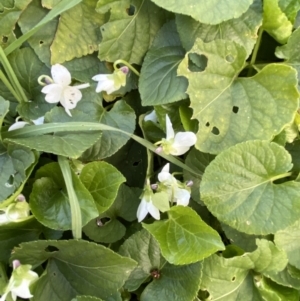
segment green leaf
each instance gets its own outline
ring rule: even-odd
[[[188,16],[180,14],[176,15],[176,22],[178,31],[184,48],[188,51],[191,49],[197,38],[201,38],[206,43],[217,39],[230,40],[235,42],[245,48],[248,57],[251,53],[257,38],[257,32],[262,22],[262,6],[260,1],[254,1],[254,2],[247,11],[238,18],[231,19],[216,25],[203,24]]]
[[[279,272],[265,272],[264,274],[273,281],[281,285],[294,288],[298,290],[300,289],[300,279],[298,279],[294,277],[290,274],[289,270],[291,267],[289,264],[285,269]]]
[[[1,148],[0,161],[0,202],[3,201],[17,190],[27,178],[27,170],[30,170],[30,167],[36,162],[36,158],[34,153],[28,149],[20,146],[11,145],[9,144],[6,150]]]
[[[186,157],[185,164],[194,169],[201,175],[203,175],[205,169],[209,164],[215,157],[214,155],[203,153],[194,148],[193,147]],[[183,171],[184,179],[187,181],[192,180],[193,184],[191,188],[191,195],[194,200],[199,203],[201,203],[199,190],[201,179],[203,177],[193,175],[193,174],[185,170]]]
[[[297,0],[279,0],[278,4],[280,8],[285,14],[288,18],[292,24],[294,24],[297,14],[300,9],[300,2]]]
[[[55,300],[68,301],[74,298],[78,295],[84,295],[107,299],[119,289],[121,288],[131,272],[135,268],[136,264],[132,259],[123,257],[100,245],[82,240],[70,240],[66,241],[40,241],[22,244],[20,248],[15,249],[14,258],[18,258],[22,264],[30,264],[34,266],[39,264],[43,261],[49,259],[46,270],[36,283],[35,287],[32,292],[34,296],[32,300],[38,300],[51,301]]]
[[[268,32],[271,36],[281,44],[285,44],[292,33],[293,25],[288,19],[284,12],[283,13],[278,4],[278,0],[263,0],[263,29]]]
[[[143,224],[143,227],[153,235],[158,242],[160,246],[162,254],[170,263],[178,265],[187,264],[199,261],[209,256],[219,250],[223,250],[224,246],[217,232],[203,222],[201,218],[197,215],[195,211],[188,207],[178,206],[173,206],[168,212],[169,219],[165,221],[158,221],[151,224]]]
[[[23,103],[18,105],[17,109],[20,115],[26,120],[33,120],[45,115],[46,112],[50,110],[53,106],[53,104],[50,104],[45,101],[45,95],[41,93],[42,87],[38,83],[38,77],[43,74],[49,75],[49,68],[44,65],[38,58],[34,51],[30,47],[26,47],[15,51],[9,56],[9,60],[12,67],[22,87],[27,93],[30,102]]]
[[[109,22],[101,26],[102,40],[99,46],[99,59],[113,62],[121,58],[122,59],[130,63],[140,64],[145,54],[152,42],[154,37],[163,24],[166,20],[166,15],[165,11],[156,6],[149,0],[123,0],[117,2],[117,5],[111,5],[110,1],[105,7],[111,6],[110,17]],[[103,12],[104,9],[98,5],[98,11]],[[134,12],[132,16],[129,8],[133,7]]]
[[[40,151],[68,157],[73,158],[78,158],[86,149],[90,147],[98,141],[101,135],[100,131],[96,132],[85,133],[87,132],[74,134],[70,133],[60,133],[53,135],[46,135],[23,138],[11,139],[6,139],[5,141],[14,143],[15,144],[23,146]]]
[[[253,261],[254,265],[254,270],[259,273],[274,272],[279,272],[283,270],[286,266],[288,262],[287,256],[284,251],[275,246],[273,242],[262,239],[256,239],[257,249],[253,252],[248,255],[251,260]]]
[[[32,0],[16,0],[14,1],[8,1],[11,3],[4,2],[4,5],[0,4],[0,11],[1,9],[0,18],[0,47],[4,48],[17,38],[15,38],[15,36],[14,32],[15,26],[20,16],[23,11],[31,1]],[[12,6],[9,5],[11,4]]]
[[[5,50],[5,54],[8,55],[18,48],[26,41],[46,24],[65,11],[73,7],[77,4],[81,2],[83,0],[61,0],[47,15],[29,30],[8,46]]]
[[[290,264],[294,266],[299,269],[300,269],[300,260],[299,256],[300,252],[300,234],[299,230],[300,228],[300,224],[299,220],[293,224],[285,229],[281,231],[278,231],[275,235],[275,243],[279,248],[283,249],[286,253]]]
[[[167,10],[173,12],[191,16],[196,20],[203,23],[212,24],[218,24],[224,21],[231,19],[240,17],[249,7],[252,4],[253,0],[243,0],[239,1],[231,0],[215,0],[211,1],[201,0],[186,0],[183,5],[179,5],[179,3],[174,0],[152,0],[153,2]]]
[[[215,255],[213,255],[204,260],[201,281],[201,290],[204,290],[208,292],[211,299],[221,301],[237,301],[241,300],[246,301],[263,301],[264,299],[260,295],[254,281],[253,277],[249,271],[253,266],[251,260],[246,257],[236,257],[228,259]]]
[[[267,278],[263,277],[261,281],[260,282],[259,290],[264,300],[281,301],[298,301],[299,299],[299,292],[295,289],[279,285],[271,280]]]
[[[248,141],[229,148],[216,157],[207,168],[200,184],[200,188],[202,199],[214,216],[223,222],[240,231],[250,234],[265,234],[274,233],[292,224],[299,218],[300,210],[300,205],[298,197],[299,183],[292,181],[279,184],[273,183],[277,180],[285,178],[289,176],[288,171],[292,168],[291,157],[283,147],[275,143],[271,143],[266,141]]]
[[[97,242],[107,243],[111,243],[115,242],[119,240],[125,235],[126,231],[126,226],[120,221],[124,220],[128,221],[132,221],[136,219],[136,214],[138,206],[140,202],[139,198],[141,194],[142,190],[137,188],[130,188],[126,185],[122,184],[119,189],[118,194],[111,207],[97,218],[88,223],[83,229],[84,233],[91,239]]]
[[[56,31],[58,23],[58,18],[55,18],[46,24],[48,26],[44,26],[43,29],[38,31],[27,40],[27,41],[41,61],[48,66],[52,65],[50,64],[51,54],[50,47],[53,41]],[[46,16],[49,10],[41,6],[41,0],[32,0],[25,11],[22,14],[18,23],[23,34],[27,32],[31,29]]]
[[[85,186],[91,193],[94,199],[99,213],[103,213],[105,211],[111,206],[117,195],[118,190],[120,186],[126,180],[123,176],[116,168],[109,164],[105,162],[92,162],[84,166],[80,175],[80,179]]]
[[[298,97],[296,72],[293,68],[284,65],[270,64],[253,77],[247,78],[236,78],[244,66],[246,55],[245,49],[241,46],[232,41],[218,40],[208,43],[204,43],[199,38],[190,52],[206,56],[208,60],[207,68],[202,72],[191,72],[188,68],[188,53],[178,69],[178,73],[187,77],[189,81],[189,86],[187,92],[190,96],[192,107],[194,111],[193,118],[199,119],[199,128],[196,146],[201,152],[218,153],[231,146],[243,141],[257,139],[270,140],[283,129],[285,125],[293,121],[298,104]]]
[[[38,239],[42,231],[42,226],[33,218],[21,222],[15,223],[11,223],[4,225],[0,225],[0,242],[1,248],[0,257],[0,261],[4,262],[8,262],[9,257],[11,256],[11,252],[14,247],[23,242],[33,241]]]
[[[160,278],[152,281],[144,290],[141,296],[141,301],[151,301],[155,300],[174,301],[193,301],[197,295],[199,288],[201,272],[201,268],[202,266],[200,262],[182,266],[172,265],[168,263],[162,268]]]
[[[138,266],[133,270],[125,284],[125,288],[130,291],[134,291],[137,289],[150,277],[153,270],[159,270],[164,262],[163,258],[161,256],[159,246],[156,241],[149,232],[143,229],[143,230],[137,232],[128,238],[120,248],[119,251],[120,255],[131,258],[138,262]]]
[[[83,296],[77,296],[76,298],[71,300],[72,301],[102,301],[104,300],[95,297]]]
[[[0,133],[1,131],[2,125],[5,117],[9,110],[9,103],[10,105],[9,101],[6,101],[1,95],[0,98]]]
[[[52,53],[51,60],[51,64],[62,63],[70,60],[76,57],[81,57],[85,55],[90,54],[97,50],[98,50],[98,45],[100,41],[100,32],[99,28],[105,21],[104,15],[98,14],[95,10],[96,4],[98,0],[85,0],[71,9],[61,14],[54,40],[50,48]]]
[[[36,174],[36,181],[34,182],[32,191],[30,195],[30,205],[33,215],[44,225],[52,229],[59,230],[68,230],[72,228],[71,219],[71,211],[67,191],[61,171],[57,163],[50,163],[39,169]],[[86,225],[89,221],[98,216],[97,209],[91,194],[84,186],[78,177],[73,172],[72,174],[73,185],[76,193],[81,210],[82,220],[82,225]]]
[[[176,26],[174,20],[164,25],[155,38],[151,47],[147,53],[143,63],[141,71],[139,88],[143,106],[152,105],[160,105],[174,102],[186,98],[187,81],[185,78],[177,76],[177,67],[184,57],[185,52],[181,45],[180,39],[176,30]]]

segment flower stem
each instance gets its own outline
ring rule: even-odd
[[[11,93],[16,99],[20,104],[22,101],[20,97],[16,92],[2,71],[1,69],[0,71],[0,79],[8,89]]]
[[[13,70],[3,50],[1,46],[0,47],[0,60],[2,64],[11,83],[19,97],[21,99],[21,103],[24,102],[28,102],[28,99]]]
[[[72,176],[71,171],[68,160],[67,158],[62,156],[58,156],[58,162],[61,169],[66,186],[71,210],[72,228],[73,237],[79,240],[82,236],[81,230],[82,228],[82,222],[81,211],[76,193],[73,186]]]
[[[264,30],[263,29],[261,26],[258,32],[258,37],[252,54],[249,66],[252,67],[255,63],[257,56],[258,52],[261,42],[262,35]],[[253,69],[249,69],[248,74],[248,76],[251,76],[252,74]]]
[[[115,61],[113,65],[114,69],[116,70],[120,69],[116,66],[119,64],[122,64],[126,66],[133,72],[138,76],[140,76],[140,73],[131,65],[127,62],[123,60],[119,59],[120,60]]]

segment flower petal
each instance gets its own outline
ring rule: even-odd
[[[171,149],[170,147],[169,154],[176,156],[179,156],[187,152],[190,148],[189,146],[179,146],[173,147],[173,144]]]
[[[55,83],[63,86],[67,86],[70,85],[71,81],[71,75],[67,68],[59,64],[56,64],[51,67],[51,71],[52,77]]]
[[[190,193],[189,191],[185,189],[177,188],[174,193],[174,201],[177,202],[177,205],[187,206],[189,203],[190,197]]]
[[[152,121],[153,123],[157,123],[158,119],[157,120],[157,115],[154,109],[152,112],[148,114],[144,117],[144,121]]]
[[[36,125],[39,125],[44,124],[44,116],[42,116],[34,120],[30,120]]]
[[[24,299],[28,299],[34,296],[30,293],[29,286],[31,282],[32,281],[27,280],[23,280],[19,286],[12,288],[11,292],[20,297]]]
[[[159,220],[160,220],[160,214],[158,208],[156,208],[151,200],[148,202],[147,203],[147,209],[148,211],[154,219]]]
[[[147,205],[148,202],[143,198],[140,203],[138,208],[137,213],[138,222],[141,222],[146,216],[148,214]]]
[[[82,96],[82,94],[80,90],[79,91],[76,87],[72,87],[68,86],[70,87],[66,87],[63,92],[63,97],[60,102],[65,108],[70,109],[74,109],[79,101],[81,100]]]
[[[112,80],[106,80],[104,81],[99,81],[96,88],[96,92],[98,93],[104,91],[111,91],[113,88],[113,91],[111,93],[115,90],[114,83]]]
[[[166,115],[166,139],[169,140],[173,138],[174,138],[175,135],[174,132],[170,118],[169,119],[168,115]]]
[[[46,86],[40,91],[43,93],[47,94],[45,98],[45,100],[49,103],[57,103],[60,101],[62,94],[63,90],[62,86],[61,86],[57,84],[50,84]]]
[[[27,124],[30,124],[27,122],[23,121],[19,121],[11,125],[8,129],[8,131],[11,131],[16,130],[22,128]]]
[[[197,139],[196,135],[192,132],[178,132],[175,136],[173,146],[192,146],[196,143]]]

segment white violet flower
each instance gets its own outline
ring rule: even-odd
[[[163,150],[165,154],[169,154],[177,156],[181,155],[187,152],[190,148],[192,146],[196,143],[197,138],[195,134],[192,132],[179,132],[175,134],[173,128],[172,124],[167,114],[166,117],[166,139],[161,140],[161,147]]]
[[[34,296],[30,293],[30,287],[34,282],[38,280],[39,277],[37,273],[31,271],[32,266],[30,265],[21,265],[19,261],[14,259],[13,263],[13,267],[14,269],[12,273],[11,277],[7,286],[4,293],[0,299],[0,301],[5,301],[8,294],[11,293],[12,298],[14,301],[19,297],[24,299],[28,299]]]
[[[104,91],[108,94],[110,94],[120,89],[121,87],[126,85],[126,77],[129,71],[129,67],[124,66],[117,70],[116,70],[111,74],[100,74],[96,75],[92,78],[94,81],[98,81],[97,87],[96,88],[96,92],[98,93]]]
[[[84,84],[75,86],[70,86],[71,82],[71,75],[67,68],[59,64],[56,64],[51,67],[52,80],[53,82],[45,86],[41,91],[46,94],[45,100],[49,103],[56,103],[60,102],[65,109],[66,113],[71,116],[70,110],[75,108],[78,102],[81,100],[82,96],[80,89],[86,88],[90,86],[89,83]]]
[[[22,128],[27,124],[31,124],[28,122],[22,121],[18,121],[19,116],[16,120],[16,122],[9,127],[8,130],[9,131],[16,130]],[[40,117],[34,120],[30,120],[36,125],[40,125],[44,123],[44,116]]]
[[[141,202],[138,208],[137,213],[138,222],[140,222],[145,218],[148,213],[155,219],[158,220],[160,219],[160,215],[159,210],[158,208],[154,206],[152,199],[153,193],[150,187],[147,186],[141,196]]]
[[[158,121],[157,115],[154,109],[153,111],[148,114],[144,117],[144,121],[152,121],[153,123],[157,123]]]
[[[190,196],[190,191],[189,191],[187,186],[179,182],[173,175],[169,173],[170,164],[168,162],[163,168],[161,172],[158,175],[158,179],[167,190],[169,195],[169,198],[171,202],[176,202],[178,206],[179,205],[186,206],[189,204]]]

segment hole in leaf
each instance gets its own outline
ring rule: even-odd
[[[206,56],[197,54],[198,53],[189,53],[188,56],[188,67],[191,72],[202,72],[206,69],[208,60]]]
[[[98,227],[102,227],[103,226],[110,221],[110,218],[108,217],[105,217],[101,218],[97,218],[96,220],[96,224]]]
[[[231,280],[233,283],[236,279],[236,277],[234,275]]]
[[[239,108],[240,107],[235,106],[233,106],[232,111],[232,112],[236,114],[237,112],[238,114]]]
[[[213,127],[212,131],[211,132],[215,135],[219,135],[220,132],[218,128],[217,127]]]
[[[100,30],[105,31],[105,28],[103,27],[100,28],[102,29]]]
[[[205,127],[209,127],[210,125],[210,123],[208,121],[205,125],[207,126]]]
[[[159,270],[157,269],[155,269],[150,272],[151,276],[155,279],[159,279],[161,276],[161,274]]]
[[[229,54],[229,55],[226,56],[225,59],[228,63],[233,63],[235,59],[234,56],[233,56]]]
[[[8,188],[13,186],[14,182],[14,175],[13,174],[11,175],[10,176],[8,180],[5,184],[6,188],[7,186]]]
[[[135,13],[135,9],[136,11],[135,6],[131,5],[130,6],[130,7],[126,9],[126,11],[129,16],[133,16]]]
[[[3,44],[7,43],[8,39],[8,37],[4,35],[3,37],[2,35],[2,43],[5,43]]]
[[[141,162],[143,160],[138,160],[140,161],[136,161],[131,165],[135,166],[138,166]]]
[[[44,250],[49,253],[60,251],[59,250],[57,247],[53,246],[49,245],[51,246],[49,246]]]
[[[54,272],[51,274],[55,277],[56,276],[56,272]]]

